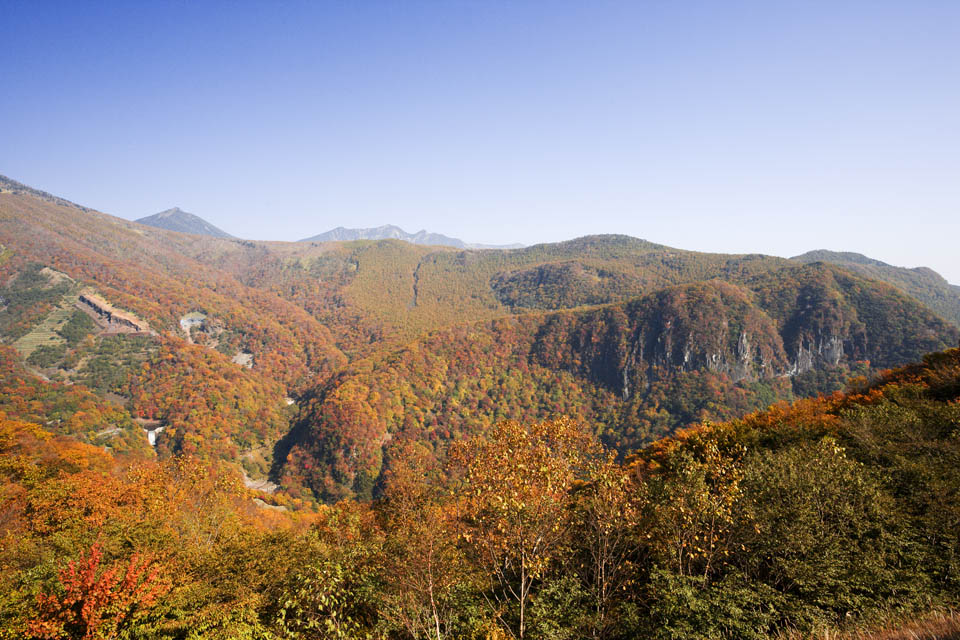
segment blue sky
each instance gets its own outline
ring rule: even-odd
[[[0,47],[0,173],[120,217],[135,218],[178,205],[241,237],[296,240],[337,226],[362,227],[390,223],[490,243],[555,241],[593,233],[624,233],[686,249],[790,255],[817,248],[858,251],[903,266],[927,265],[960,282],[960,1],[654,2],[475,1],[420,2],[48,2],[0,0],[4,24]]]

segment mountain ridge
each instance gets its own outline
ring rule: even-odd
[[[0,175],[0,193],[9,193],[29,196],[43,201],[79,209],[85,212],[95,211],[95,210],[41,190],[26,185],[1,174]]]
[[[843,267],[869,278],[886,282],[919,300],[956,326],[960,326],[960,286],[951,284],[942,276],[931,268],[922,266],[911,268],[894,266],[879,260],[855,252],[840,252],[820,249],[807,252],[789,259],[808,264],[816,262],[823,262]]]
[[[151,448],[165,456],[183,452],[250,464],[252,476],[271,468],[285,494],[311,500],[369,494],[384,467],[394,437],[418,440],[442,457],[448,442],[508,419],[538,419],[567,412],[595,424],[622,452],[697,420],[738,417],[776,401],[837,390],[850,378],[917,359],[923,352],[955,345],[958,334],[917,299],[850,268],[754,254],[712,254],[677,249],[626,236],[596,235],[509,251],[474,251],[391,240],[359,242],[261,242],[176,233],[42,198],[22,190],[0,194],[0,295],[0,336],[9,345],[26,335],[31,345],[28,364],[44,375],[120,395],[135,418],[166,425]],[[75,286],[91,286],[106,301],[141,318],[160,335],[113,336],[94,330],[72,300]],[[112,438],[112,432],[93,424],[90,438]]]
[[[300,240],[299,242],[336,242],[363,240],[377,240],[396,239],[420,245],[437,246],[449,246],[461,249],[485,249],[498,250],[523,248],[522,244],[495,245],[475,243],[467,243],[462,240],[437,233],[421,230],[412,234],[395,225],[389,224],[371,228],[348,228],[340,226],[323,233]]]

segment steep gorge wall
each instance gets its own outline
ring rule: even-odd
[[[637,393],[642,393],[652,382],[691,371],[707,371],[724,375],[735,382],[797,376],[811,371],[867,362],[875,368],[889,368],[918,358],[927,353],[956,345],[960,331],[891,287],[829,269],[813,268],[789,280],[767,278],[756,281],[749,287],[714,281],[668,288],[626,304],[578,314],[557,314],[548,317],[539,331],[531,353],[533,361],[547,368],[571,371],[619,394],[625,400]]]
[[[541,329],[531,353],[535,362],[549,368],[569,370],[617,392],[626,400],[635,393],[640,393],[653,381],[686,372],[702,370],[725,375],[735,381],[770,378],[784,373],[789,367],[789,359],[774,321],[761,310],[752,306],[746,291],[719,281],[666,289],[630,303],[581,314],[559,314],[548,318]]]
[[[524,316],[438,331],[387,356],[355,363],[306,403],[284,473],[329,498],[344,497],[361,486],[370,488],[379,474],[391,439],[413,438],[441,454],[446,443],[505,419],[541,419],[566,412],[594,426],[609,443],[628,449],[696,420],[727,419],[791,398],[792,394],[834,390],[854,370],[864,370],[867,361],[883,366],[900,357],[904,363],[957,344],[958,332],[923,306],[884,285],[815,268],[784,281],[763,278],[743,287],[715,280],[664,289],[627,303],[586,311]]]

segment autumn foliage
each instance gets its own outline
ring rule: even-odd
[[[600,236],[506,252],[461,251],[393,242],[270,243],[204,238],[149,229],[50,199],[0,193],[0,640],[46,638],[207,640],[303,638],[595,640],[761,638],[848,633],[960,606],[960,350],[952,349],[960,332],[902,291],[827,263],[801,264],[772,257],[695,254],[619,236]],[[158,334],[118,334],[71,300],[81,284],[149,322]]]
[[[126,562],[103,567],[103,549],[95,544],[85,556],[68,564],[59,574],[59,584],[56,592],[38,595],[38,617],[28,623],[28,633],[42,639],[75,638],[86,640],[110,640],[118,637],[123,630],[132,626],[170,589],[169,579],[161,575],[161,567],[150,558],[140,558],[136,553]]]
[[[15,419],[0,422],[0,453],[5,509],[0,520],[0,579],[4,588],[1,637],[338,638],[767,638],[788,630],[810,633],[867,627],[955,604],[960,596],[960,505],[957,501],[960,349],[932,355],[921,364],[893,371],[850,392],[781,406],[726,423],[705,423],[648,447],[622,462],[577,420],[507,422],[457,443],[443,461],[416,439],[397,439],[385,461],[384,484],[373,502],[344,501],[306,515],[257,507],[232,471],[187,457],[123,465],[101,450]]]

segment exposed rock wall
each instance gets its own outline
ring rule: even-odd
[[[856,297],[846,295],[842,288],[846,283],[822,282],[790,292],[783,307],[773,305],[770,298],[757,299],[752,291],[717,280],[666,289],[626,304],[580,314],[566,313],[548,317],[539,331],[530,355],[541,366],[569,371],[610,389],[626,400],[658,380],[693,371],[708,371],[724,375],[735,382],[797,376],[808,372],[866,361],[887,367],[892,354],[909,351],[904,360],[955,342],[956,331],[916,305],[911,313],[904,310],[904,331],[880,331],[870,325],[870,313],[881,301],[889,306],[889,291],[881,290],[867,298],[860,289]],[[911,332],[909,322],[917,324],[920,330]]]
[[[110,327],[116,329],[127,330],[131,332],[140,332],[149,333],[150,329],[146,322],[129,313],[116,309],[109,303],[99,296],[86,290],[79,295],[79,303],[96,313],[98,317]]]

